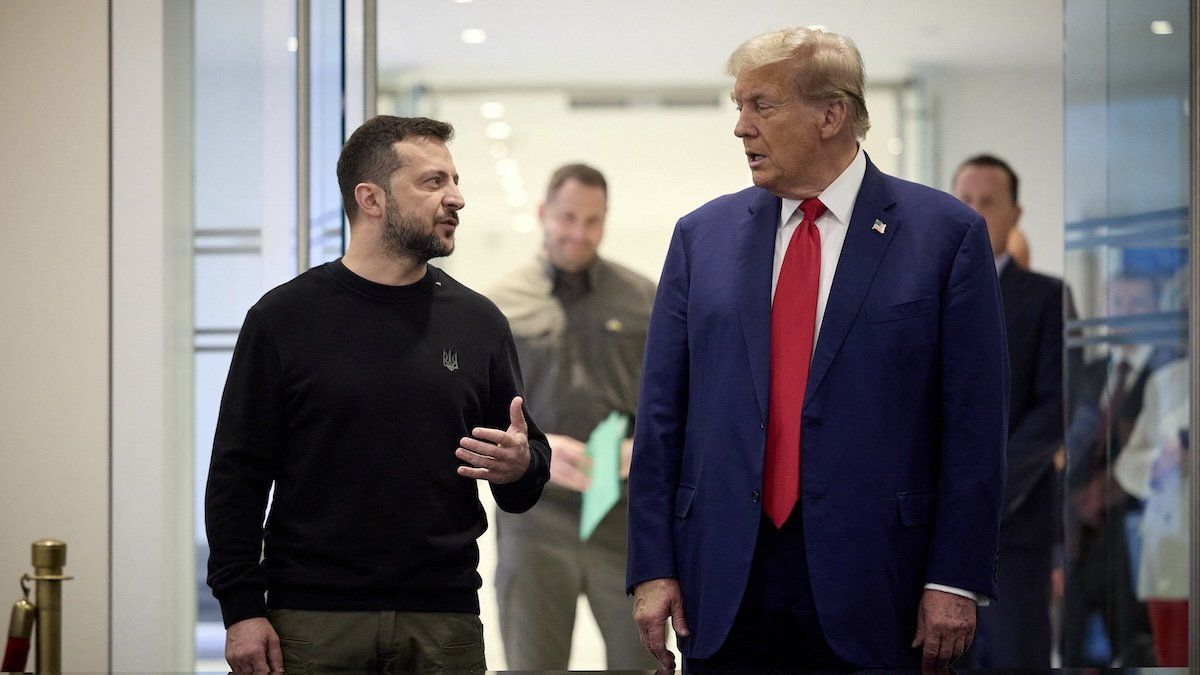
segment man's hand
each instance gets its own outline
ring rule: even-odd
[[[621,442],[620,449],[620,455],[621,459],[620,468],[620,478],[627,479],[630,473],[633,447],[633,438],[626,438]]]
[[[672,627],[678,636],[686,638],[689,634],[684,617],[681,594],[678,581],[669,577],[651,580],[638,584],[635,590],[633,617],[642,643],[661,664],[660,672],[675,670],[675,656],[666,646],[665,622],[669,616],[671,620]]]
[[[551,448],[550,482],[560,486],[578,492],[582,492],[590,486],[590,475],[591,461],[586,452],[586,445],[582,442],[569,436],[554,434],[546,434]]]
[[[262,617],[258,617],[240,621],[228,627],[226,638],[225,657],[233,672],[283,672],[284,664],[279,640],[277,634],[267,619]]]
[[[463,437],[455,454],[471,466],[460,466],[457,470],[459,475],[498,484],[511,483],[522,477],[528,468],[531,460],[527,434],[528,427],[522,412],[523,399],[518,396],[510,403],[510,425],[506,431],[480,427],[471,430],[474,438]]]
[[[925,589],[919,606],[915,638],[911,646],[915,648],[923,645],[922,672],[944,671],[971,646],[976,623],[976,603],[972,599],[936,590]]]

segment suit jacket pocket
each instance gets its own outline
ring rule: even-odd
[[[896,304],[887,305],[882,307],[868,305],[866,313],[866,323],[878,323],[896,321],[924,315],[930,312],[933,306],[933,296],[926,296],[921,298]]]
[[[690,486],[680,485],[677,489],[675,503],[675,516],[678,518],[686,518],[690,510],[695,493],[695,488]]]
[[[934,500],[934,495],[932,491],[911,491],[897,494],[900,522],[905,526],[913,526],[928,523],[931,518]]]

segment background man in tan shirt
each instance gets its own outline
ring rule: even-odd
[[[509,319],[524,376],[532,413],[548,433],[552,449],[551,480],[539,505],[520,520],[497,513],[499,556],[496,584],[508,668],[523,670],[567,670],[578,595],[585,593],[606,643],[607,668],[620,670],[653,669],[656,665],[640,644],[625,593],[627,518],[625,486],[631,443],[627,438],[621,448],[621,497],[584,542],[580,536],[582,494],[596,478],[586,451],[587,440],[595,428],[614,412],[629,416],[631,436],[647,326],[656,286],[651,281],[622,266],[600,258],[597,251],[603,237],[607,203],[607,184],[601,172],[580,163],[560,167],[553,175],[539,213],[545,232],[544,252],[488,293]]]

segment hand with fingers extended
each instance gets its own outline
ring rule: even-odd
[[[236,673],[247,672],[283,672],[284,664],[278,635],[268,620],[262,617],[241,620],[228,627],[226,638],[225,657],[232,671]]]
[[[976,601],[962,596],[937,590],[925,589],[918,609],[917,628],[912,647],[923,647],[922,662],[922,671],[927,673],[945,670],[970,647],[973,640],[976,622]]]
[[[482,427],[477,427],[471,431],[474,438],[462,437],[456,456],[469,464],[456,469],[459,475],[496,484],[512,483],[524,475],[531,462],[528,438],[528,426],[522,410],[523,400],[519,395],[513,399],[509,407],[510,424],[506,431]]]
[[[547,433],[547,439],[551,448],[550,481],[561,487],[578,492],[584,492],[590,485],[591,460],[587,455],[585,443],[568,436]]]
[[[671,578],[661,578],[642,582],[635,587],[633,616],[642,643],[661,664],[660,672],[675,671],[675,656],[666,646],[666,622],[669,616],[674,632],[681,637],[687,637],[689,633],[684,616],[682,598],[678,580]]]

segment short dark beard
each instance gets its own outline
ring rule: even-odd
[[[427,231],[419,219],[401,212],[389,193],[386,197],[384,226],[382,234],[382,241],[385,251],[394,258],[412,260],[422,264],[433,258],[448,256],[453,252],[453,244],[448,245],[436,235],[436,224]]]

